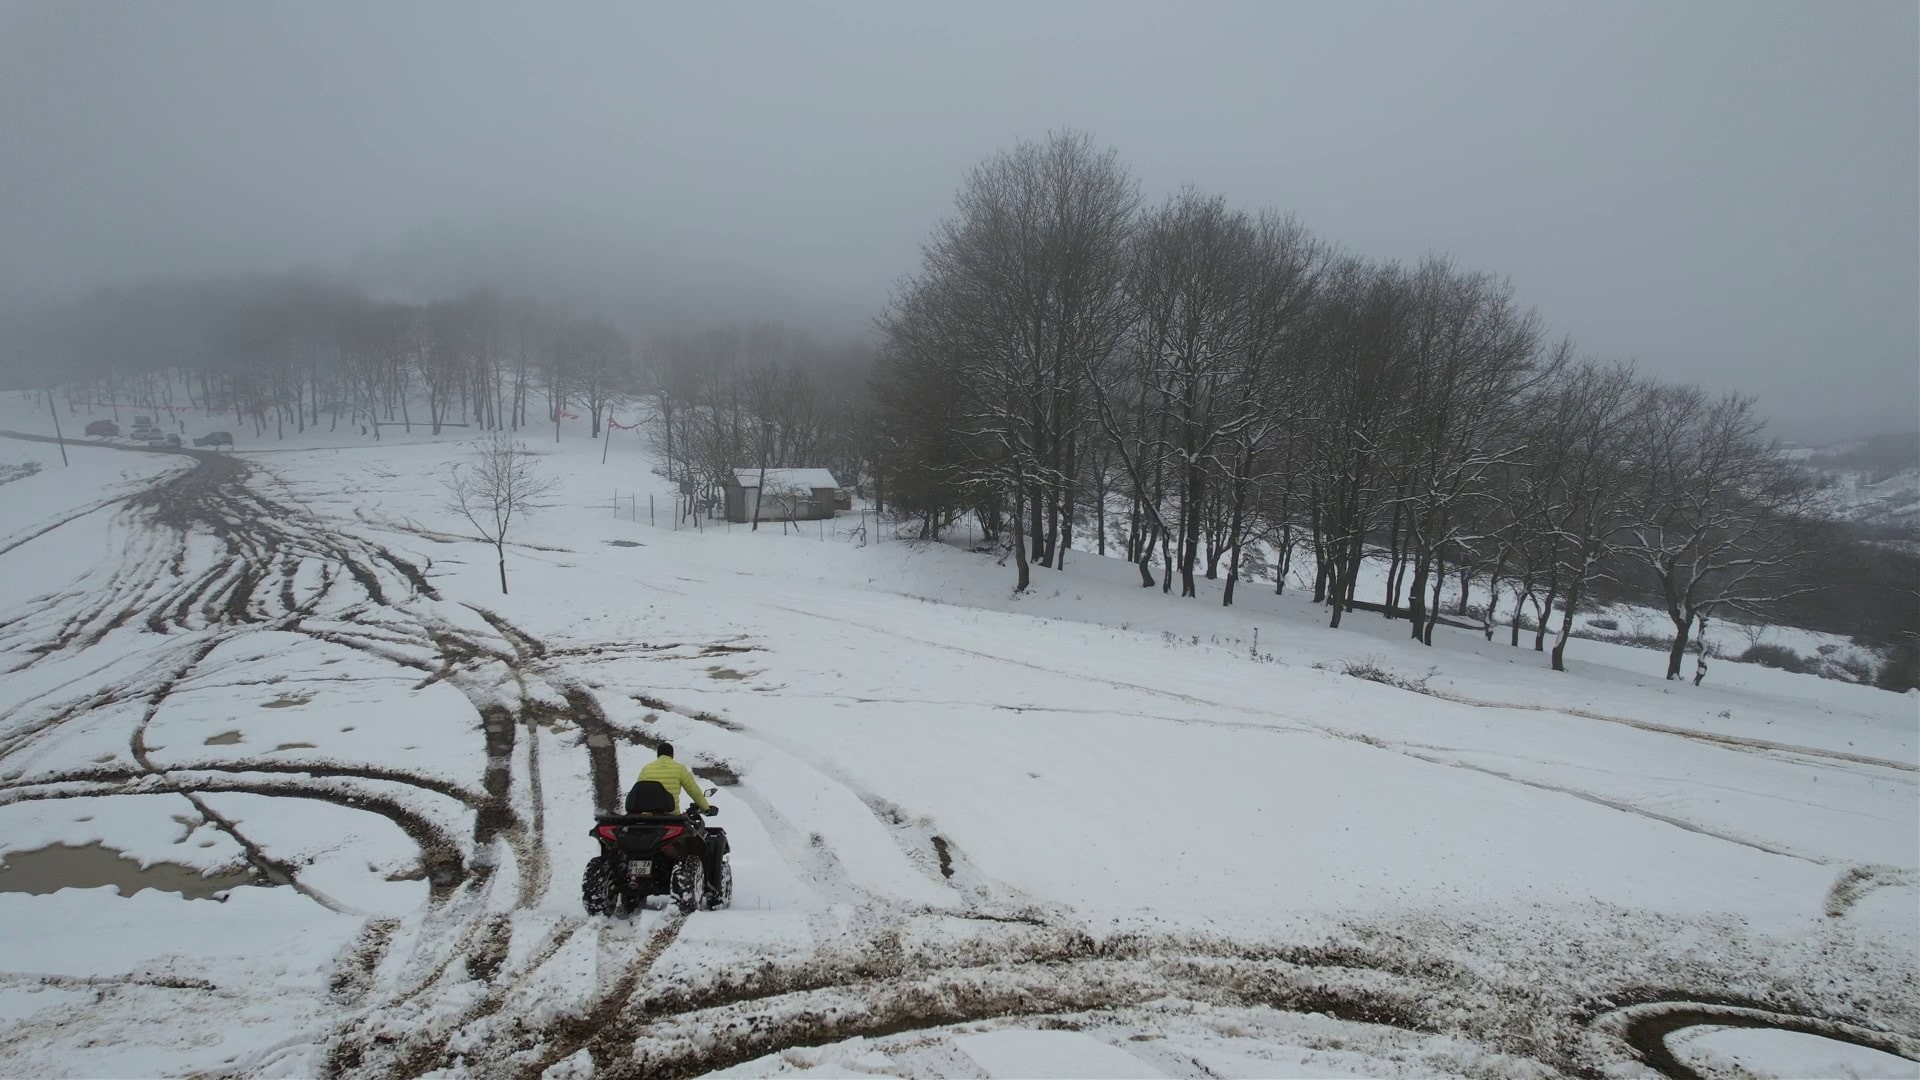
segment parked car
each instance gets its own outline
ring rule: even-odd
[[[165,446],[169,448],[180,448],[182,445],[181,437],[177,434],[170,433],[165,435],[164,440]]]
[[[194,439],[192,444],[196,447],[205,447],[232,446],[234,442],[232,435],[225,431],[216,431]]]
[[[86,427],[85,432],[86,436],[107,437],[117,437],[120,433],[120,429],[114,421],[102,419],[90,422]]]
[[[159,439],[162,434],[157,427],[149,426],[136,426],[130,431],[130,436],[134,441],[149,442]]]

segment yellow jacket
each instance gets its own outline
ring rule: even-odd
[[[709,809],[709,805],[694,775],[689,768],[670,757],[660,756],[642,768],[638,777],[638,782],[653,781],[660,783],[673,799],[674,812],[678,814],[680,805],[679,792],[683,788],[695,804],[704,811]]]

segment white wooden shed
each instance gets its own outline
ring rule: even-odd
[[[840,485],[829,470],[821,468],[771,468],[764,470],[764,491],[762,487],[762,470],[755,468],[734,469],[733,476],[724,483],[727,520],[738,523],[750,522],[756,513],[761,521],[810,520],[833,517]]]

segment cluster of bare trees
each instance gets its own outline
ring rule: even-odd
[[[1019,590],[1029,587],[1033,565],[1059,569],[1078,528],[1103,555],[1111,543],[1138,565],[1142,584],[1194,596],[1196,575],[1225,579],[1223,603],[1243,576],[1269,577],[1283,590],[1297,551],[1310,556],[1313,599],[1328,604],[1332,626],[1356,608],[1409,619],[1413,637],[1430,644],[1448,582],[1463,617],[1475,581],[1488,591],[1477,622],[1491,636],[1496,604],[1510,600],[1516,645],[1523,611],[1543,649],[1551,617],[1561,620],[1553,663],[1560,668],[1574,616],[1597,582],[1643,590],[1674,618],[1670,677],[1677,677],[1689,638],[1714,614],[1754,614],[1791,593],[1807,485],[1763,439],[1750,401],[1657,383],[1622,366],[1575,358],[1570,343],[1552,341],[1505,281],[1434,257],[1412,267],[1375,263],[1337,251],[1282,214],[1246,212],[1191,190],[1147,208],[1125,166],[1082,134],[1064,133],[996,155],[968,174],[953,215],[924,244],[924,259],[881,321],[885,344],[873,386],[875,475],[887,500],[933,535],[967,514],[1012,551]],[[1377,603],[1360,596],[1367,561],[1384,561],[1387,587]]]
[[[40,321],[17,347],[47,385],[62,384],[75,401],[164,408],[180,405],[233,413],[237,424],[251,423],[257,432],[348,424],[377,437],[382,426],[425,427],[436,434],[449,425],[499,431],[556,422],[572,407],[584,409],[596,437],[614,395],[631,391],[637,379],[636,353],[626,334],[600,318],[572,316],[535,302],[486,291],[420,304],[375,301],[343,285],[295,275],[102,291]]]
[[[782,325],[763,323],[715,327],[665,336],[650,344],[641,387],[651,413],[647,432],[668,479],[708,495],[736,469],[754,467],[818,467],[831,469],[844,483],[857,484],[870,449],[862,435],[861,403],[872,361],[870,351],[859,346],[823,347],[804,333]]]

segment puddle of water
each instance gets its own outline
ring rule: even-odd
[[[261,703],[260,707],[274,709],[286,708],[305,704],[312,700],[312,695],[284,694],[270,701]]]
[[[242,742],[242,732],[235,730],[214,735],[205,740],[205,745],[234,745]]]
[[[734,669],[720,666],[712,666],[707,669],[709,676],[714,679],[732,681],[747,678],[747,674]]]
[[[292,742],[281,744],[273,748],[272,752],[298,749],[317,748],[315,744],[304,742]]]
[[[641,543],[627,540],[608,540],[604,542],[611,546],[629,548],[643,546]]]
[[[6,853],[6,865],[0,868],[0,891],[45,895],[67,888],[95,888],[105,885],[116,885],[124,897],[147,888],[173,892],[187,899],[209,899],[238,886],[264,884],[247,870],[206,873],[176,863],[158,862],[143,868],[137,861],[98,842],[80,846],[60,844],[29,851]]]

